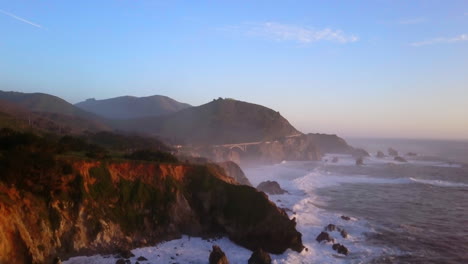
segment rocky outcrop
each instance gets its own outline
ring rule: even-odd
[[[376,155],[377,158],[385,158],[385,155],[382,151],[378,151]]]
[[[256,250],[252,253],[252,254],[248,261],[248,264],[271,264],[271,258],[269,254],[260,248]]]
[[[329,153],[330,154],[350,154],[356,157],[365,157],[369,156],[369,153],[362,149],[352,147],[342,138],[338,137],[337,135],[323,134],[311,134],[306,135],[317,147],[321,153],[325,154]]]
[[[362,157],[360,157],[356,159],[355,163],[357,166],[361,166],[364,165],[364,161]]]
[[[215,245],[213,245],[212,248],[212,250],[209,257],[209,264],[229,264],[229,262],[224,252],[223,252],[219,246]]]
[[[348,247],[347,249],[344,245],[337,243],[335,244],[333,244],[332,249],[338,252],[339,254],[348,255],[349,252]]]
[[[252,186],[250,182],[240,167],[234,162],[230,161],[225,161],[227,162],[221,162],[217,164],[222,167],[228,176],[231,177],[236,180],[237,183],[244,185]]]
[[[258,192],[253,187],[242,185],[235,185],[229,184],[214,177],[209,177],[206,167],[198,167],[197,170],[193,171],[188,179],[186,190],[188,194],[187,199],[192,207],[198,214],[202,226],[207,226],[211,228],[203,233],[213,232],[224,233],[233,241],[240,245],[252,250],[256,249],[260,247],[272,253],[278,254],[283,252],[289,248],[299,252],[303,249],[301,234],[295,228],[296,224],[295,220],[290,220],[285,212],[274,205],[263,192]]]
[[[391,156],[396,157],[394,156],[398,156],[398,151],[390,147],[388,150],[388,154]]]
[[[407,162],[407,160],[402,157],[398,156],[397,155],[394,159],[395,161],[402,162]]]
[[[334,242],[334,239],[329,235],[330,234],[326,232],[322,232],[316,237],[316,241],[320,243],[323,241],[328,242]]]
[[[262,182],[257,186],[257,190],[262,191],[269,194],[275,195],[287,193],[287,191],[283,190],[280,186],[276,181],[264,181],[266,182]]]
[[[302,250],[301,234],[295,229],[295,224],[282,210],[278,208],[262,193],[249,186],[232,184],[236,182],[221,170],[208,166],[184,164],[163,164],[129,161],[113,162],[69,160],[56,160],[56,165],[51,169],[45,171],[37,170],[30,176],[19,171],[17,177],[10,175],[6,178],[0,177],[0,263],[41,263],[51,263],[56,256],[66,260],[69,256],[98,253],[112,253],[122,249],[127,249],[149,245],[178,237],[182,234],[197,236],[226,235],[235,242],[250,249],[261,247],[272,253],[280,253],[289,248],[298,251]]]

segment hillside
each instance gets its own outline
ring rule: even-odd
[[[99,131],[110,130],[110,128],[97,120],[90,119],[72,115],[66,115],[58,113],[46,112],[34,112],[14,103],[3,100],[0,99],[0,129],[5,127],[20,130],[32,130],[60,134],[68,134],[66,133],[77,134],[86,131]]]
[[[93,131],[110,130],[110,127],[106,125],[102,119],[95,115],[79,108],[58,97],[52,95],[41,93],[32,93],[10,92],[0,91],[0,116],[4,116],[0,122],[0,125],[20,129],[27,127],[57,133],[80,133],[84,131]]]
[[[34,112],[38,112],[55,113],[64,115],[77,116],[84,118],[95,118],[95,115],[87,112],[79,108],[56,96],[51,95],[42,93],[32,93],[10,92],[0,91],[0,99],[6,101]]]
[[[151,134],[155,134],[168,139],[175,143],[188,144],[220,144],[244,142],[252,142],[270,140],[300,133],[283,117],[277,112],[260,105],[229,99],[217,99],[209,103],[196,107],[191,107],[169,115],[159,117],[128,120],[115,124],[117,128],[124,130],[134,130]]]
[[[101,100],[90,99],[76,104],[76,106],[86,111],[91,112],[100,116],[111,119],[125,119],[138,118],[152,116],[157,116],[172,113],[191,107],[190,105],[179,102],[166,96],[156,95],[153,96],[143,97],[125,96]]]

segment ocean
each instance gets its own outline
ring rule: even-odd
[[[392,157],[378,158],[372,156],[365,159],[363,166],[356,166],[354,158],[348,155],[328,155],[318,162],[301,162],[285,161],[280,164],[245,168],[246,175],[255,187],[264,180],[275,180],[289,193],[269,196],[270,200],[286,210],[290,218],[295,217],[297,221],[297,228],[303,235],[303,243],[307,249],[300,253],[289,250],[280,255],[272,255],[273,263],[468,263],[468,167],[463,162],[468,155],[468,142],[456,142],[391,140],[360,140],[349,140],[352,146],[362,147],[374,155],[377,150],[386,151],[389,146],[401,152],[401,156],[409,161],[405,163],[394,161]],[[246,263],[251,254],[249,250],[239,247],[226,238],[207,240],[185,236],[180,239],[170,241],[151,247],[134,249],[135,259],[139,256],[145,256],[149,261],[140,263],[207,263],[212,244],[220,245],[231,263]],[[329,223],[347,231],[348,235],[345,239],[336,231],[328,232],[336,241],[349,249],[349,254],[345,256],[334,251],[331,243],[318,243],[315,239]],[[64,263],[116,263],[112,256],[96,256],[87,257],[75,257]],[[406,152],[416,152],[418,156],[407,156]],[[336,163],[331,162],[334,157],[339,158]],[[342,216],[350,217],[343,220]]]

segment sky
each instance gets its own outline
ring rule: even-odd
[[[144,96],[160,94],[194,105],[201,105],[219,97],[231,98],[263,105],[278,111],[302,132],[315,132],[336,134],[347,137],[372,137],[468,139],[468,1],[406,1],[388,0],[360,1],[213,1],[101,0],[97,1],[25,0],[0,0],[0,90],[49,93],[74,103],[90,98],[102,99],[125,95]]]

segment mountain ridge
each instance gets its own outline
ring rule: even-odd
[[[175,112],[191,107],[189,104],[179,102],[167,96],[160,95],[156,95],[141,97],[127,95],[117,97],[97,100],[93,98],[75,104],[76,107],[109,119],[126,119],[139,118],[151,116],[157,116],[169,114]]]

